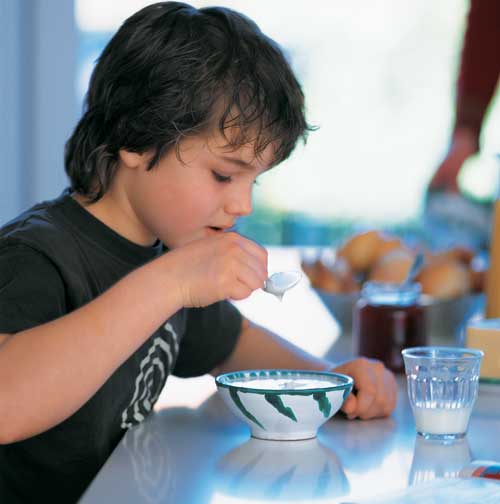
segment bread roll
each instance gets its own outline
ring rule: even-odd
[[[391,283],[399,283],[404,281],[414,260],[415,256],[413,252],[405,247],[396,249],[389,253],[383,256],[371,270],[368,276],[369,280],[373,281]]]
[[[355,278],[352,274],[345,278],[344,279],[343,288],[343,292],[346,293],[351,293],[358,292],[360,289],[360,284]]]
[[[354,273],[362,272],[366,272],[373,264],[376,256],[379,243],[382,241],[381,233],[376,230],[372,230],[365,232],[356,234],[349,238],[339,249],[336,257],[345,259],[347,261]]]
[[[486,281],[488,268],[489,264],[487,259],[483,256],[478,255],[474,257],[471,261],[469,265],[469,271],[471,286],[471,291],[476,293],[480,293],[485,291],[486,287]]]
[[[359,284],[355,279],[353,271],[350,266],[348,262],[342,257],[338,257],[330,266],[330,270],[339,277],[342,281],[342,292],[349,293],[359,291]]]
[[[436,260],[454,260],[460,262],[464,264],[469,265],[474,257],[475,253],[473,249],[465,246],[456,246],[449,249],[442,251],[431,253],[429,257],[429,262]]]
[[[483,270],[475,270],[471,268],[469,270],[470,284],[470,288],[472,292],[476,293],[480,293],[485,291],[487,271]]]
[[[317,260],[302,260],[301,262],[301,266],[302,270],[307,277],[308,277],[310,282],[314,286],[317,276],[318,273]]]
[[[311,281],[311,285],[315,288],[323,290],[330,293],[347,293],[359,290],[359,286],[355,280],[351,269],[346,260],[338,258],[332,264],[328,266],[321,260],[317,260],[314,262],[302,262],[302,268]]]
[[[372,266],[374,266],[381,258],[395,250],[399,249],[404,247],[402,241],[398,238],[390,235],[382,234],[381,239],[378,243],[374,257]]]
[[[422,287],[422,292],[439,299],[448,299],[462,296],[470,291],[471,281],[468,268],[463,264],[457,260],[445,259],[435,260],[424,266],[417,278]]]
[[[320,260],[316,263],[317,271],[315,282],[313,285],[313,287],[332,293],[342,293],[344,286],[344,281],[342,275],[337,271],[333,271],[329,268]]]

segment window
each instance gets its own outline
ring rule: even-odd
[[[381,226],[402,232],[417,230],[426,184],[446,149],[452,121],[455,76],[468,4],[467,0],[418,1],[380,0],[312,2],[305,0],[270,1],[266,0],[222,0],[215,2],[192,0],[194,6],[222,5],[241,11],[256,21],[264,32],[276,40],[288,54],[305,91],[309,121],[320,129],[310,134],[306,147],[298,146],[291,159],[264,176],[255,193],[255,213],[241,223],[241,231],[265,244],[331,244],[360,224]],[[98,0],[76,0],[77,23],[81,33],[80,68],[78,94],[83,96],[94,61],[107,41],[125,18],[149,2],[134,0],[117,2]],[[493,165],[493,154],[498,145],[494,140],[500,137],[499,104],[493,104],[483,135],[483,151],[480,159],[473,160],[465,171],[462,181],[468,190],[482,197],[492,196],[496,182],[497,170]]]

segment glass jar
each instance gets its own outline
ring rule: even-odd
[[[362,289],[360,298],[354,307],[353,320],[353,352],[358,355],[381,360],[388,368],[397,373],[404,373],[404,365],[401,353],[403,348],[415,346],[425,346],[427,343],[424,308],[419,304],[419,298],[421,291],[420,283],[406,284],[394,284],[371,282],[367,282]]]

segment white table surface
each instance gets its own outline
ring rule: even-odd
[[[461,468],[474,459],[500,460],[500,386],[481,384],[478,399],[472,415],[468,434],[462,441],[450,444],[426,441],[417,436],[403,378],[398,378],[400,392],[396,409],[390,418],[366,421],[349,421],[338,415],[321,427],[317,439],[304,441],[272,442],[252,439],[248,427],[231,414],[219,397],[212,376],[187,379],[170,377],[153,413],[140,425],[128,431],[80,500],[80,504],[121,503],[233,504],[282,502],[337,503],[369,498],[439,477],[456,477]],[[257,322],[269,327],[316,355],[343,359],[350,351],[350,338],[340,335],[339,327],[305,280],[290,292],[282,303],[263,293],[256,293],[244,302],[237,303],[243,313]],[[300,256],[297,250],[270,249],[270,270],[298,268]]]

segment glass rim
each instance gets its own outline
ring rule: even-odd
[[[416,359],[439,360],[468,361],[480,359],[484,356],[484,352],[480,349],[460,347],[430,346],[422,346],[418,347],[412,347],[406,348],[401,351],[403,358]]]
[[[418,282],[404,283],[385,282],[375,281],[371,280],[364,283],[361,291],[369,291],[374,289],[378,289],[384,292],[390,293],[397,292],[405,293],[405,292],[421,294],[421,286]]]

